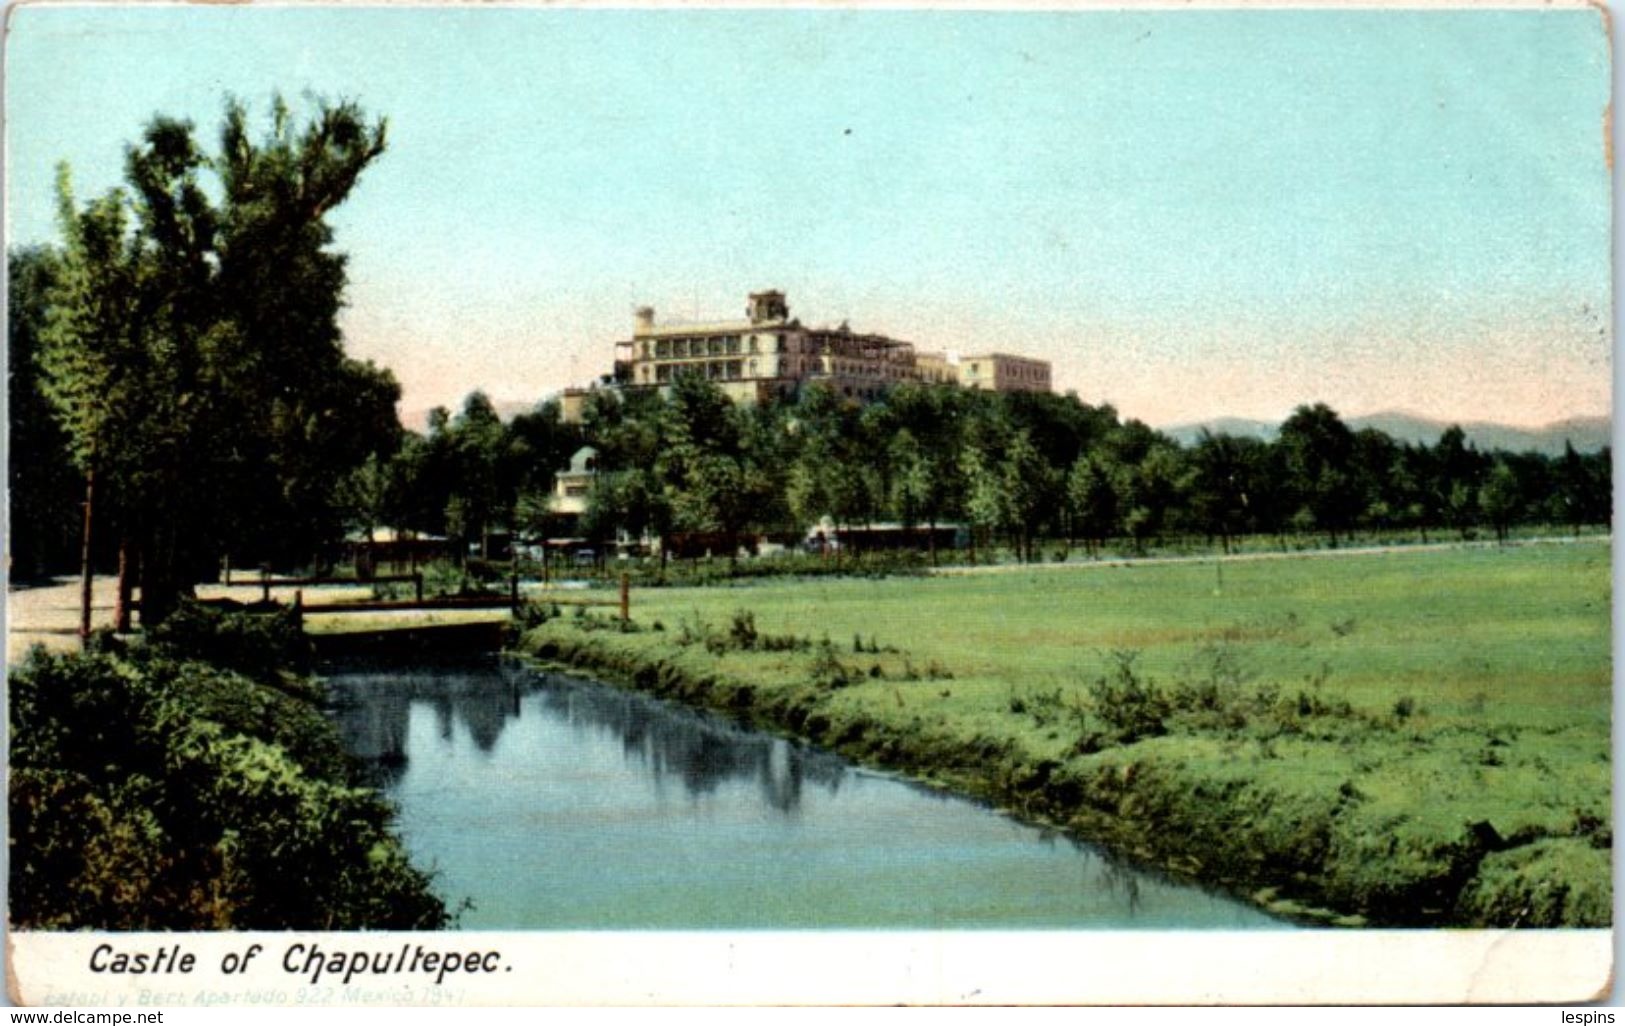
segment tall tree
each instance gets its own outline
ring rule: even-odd
[[[1067,475],[1067,506],[1069,514],[1069,538],[1083,537],[1087,553],[1098,556],[1107,539],[1116,533],[1118,521],[1118,501],[1111,471],[1099,456],[1083,455],[1073,465]]]
[[[144,622],[159,621],[229,547],[264,558],[311,558],[343,528],[339,482],[371,453],[392,453],[399,437],[393,409],[400,389],[388,373],[344,356],[336,320],[345,281],[344,256],[331,251],[327,215],[348,196],[365,168],[384,150],[384,123],[369,124],[354,104],[320,105],[311,121],[299,127],[279,99],[267,137],[252,141],[241,104],[228,103],[217,156],[203,153],[188,122],[156,117],[126,156],[127,186],[78,208],[63,170],[58,187],[66,271],[52,294],[53,311],[44,346],[49,395],[90,483],[101,473],[118,499],[124,544],[139,567]]]
[[[32,248],[8,253],[8,330],[7,343],[9,434],[7,443],[10,504],[7,538],[11,578],[25,580],[68,570],[75,565],[83,482],[74,472],[68,437],[54,419],[41,382],[40,352],[49,310],[49,294],[60,268],[60,255],[47,248]]]
[[[1354,435],[1330,407],[1318,402],[1311,406],[1300,406],[1282,425],[1278,443],[1284,453],[1292,487],[1301,509],[1317,528],[1325,532],[1331,545],[1336,547],[1338,532],[1349,530],[1357,514],[1358,495],[1352,469],[1354,449]]]
[[[1518,520],[1522,512],[1521,507],[1522,498],[1516,474],[1504,459],[1497,459],[1493,464],[1479,495],[1482,512],[1488,518],[1499,542],[1505,543],[1510,526]]]
[[[84,494],[80,555],[81,595],[80,633],[87,636],[90,629],[93,538],[98,474],[104,495],[115,482],[130,496],[137,492],[152,453],[165,450],[165,429],[148,405],[169,400],[156,373],[142,317],[143,249],[130,230],[126,194],[116,189],[80,210],[73,196],[66,166],[58,168],[58,215],[63,238],[61,266],[47,290],[48,314],[39,338],[43,390],[67,439],[74,464],[84,477]]]
[[[899,519],[910,526],[923,522],[928,528],[928,554],[933,565],[937,562],[936,531],[938,524],[957,515],[963,503],[964,481],[959,468],[964,444],[963,419],[968,403],[967,394],[959,390],[911,383],[899,386],[886,398],[897,432],[891,445],[894,474],[894,500]]]
[[[1192,470],[1190,499],[1193,519],[1209,537],[1219,536],[1224,553],[1230,553],[1232,538],[1250,530],[1254,498],[1260,491],[1265,469],[1263,455],[1264,443],[1256,439],[1213,434],[1205,429],[1190,456]]]
[[[747,528],[758,523],[763,509],[773,502],[771,474],[753,458],[751,441],[742,413],[716,385],[696,376],[682,376],[674,383],[671,394],[668,444],[661,457],[661,473],[671,494],[675,521],[685,530],[719,534],[733,564]]]
[[[619,394],[605,390],[592,393],[587,404],[585,438],[597,450],[597,465],[583,525],[589,537],[606,540],[622,530],[634,538],[652,537],[658,543],[663,573],[677,526],[673,489],[665,477],[671,464],[661,456],[667,451],[671,422],[670,410],[655,391]]]
[[[1576,534],[1584,524],[1606,524],[1611,514],[1611,448],[1605,447],[1595,454],[1579,454],[1566,439],[1564,452],[1555,465],[1553,474],[1556,485],[1554,507],[1559,519],[1570,525]]]
[[[789,414],[796,449],[787,475],[788,506],[799,526],[808,527],[829,516],[836,530],[864,520],[875,505],[868,490],[875,479],[860,470],[866,460],[857,405],[825,386],[814,386],[804,390]]]

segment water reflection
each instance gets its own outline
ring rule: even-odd
[[[616,740],[628,760],[650,773],[658,789],[676,783],[689,798],[710,794],[729,781],[755,782],[763,803],[783,814],[794,814],[806,785],[817,785],[835,794],[850,767],[839,757],[780,738],[741,729],[712,717],[689,711],[634,692],[621,691],[562,675],[541,673],[517,663],[498,661],[426,670],[412,668],[340,670],[329,678],[334,718],[350,750],[372,769],[379,787],[389,788],[406,772],[411,711],[415,705],[431,711],[438,739],[451,744],[461,726],[481,753],[492,753],[509,725],[525,716],[527,705],[569,727],[576,735]]]
[[[401,810],[402,835],[418,864],[436,867],[438,884],[450,902],[474,901],[464,927],[492,929],[901,928],[1267,928],[1281,925],[1247,906],[1113,861],[1066,835],[1013,822],[989,810],[853,767],[836,756],[650,697],[493,659],[432,668],[356,668],[330,675],[334,717],[352,751],[368,763]]]
[[[627,758],[650,771],[659,787],[675,780],[689,797],[711,794],[727,781],[755,781],[763,802],[782,813],[791,813],[800,805],[803,784],[818,784],[835,793],[847,768],[840,758],[766,735],[742,730],[718,720],[669,705],[637,693],[616,691],[562,676],[542,676],[535,685],[543,707],[577,730],[617,739]]]

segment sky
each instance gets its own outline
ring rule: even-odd
[[[185,7],[24,7],[12,10],[6,52],[6,233],[12,247],[54,240],[53,169],[67,160],[80,198],[117,185],[125,147],[155,113],[192,119],[211,147],[227,94],[263,114],[277,92],[304,111],[318,98],[350,98],[389,122],[389,148],[331,220],[351,273],[342,325],[350,352],[391,368],[403,384],[403,412],[457,404],[476,387],[503,403],[529,403],[605,372],[639,305],[671,317],[738,318],[751,291],[778,287],[807,324],[842,322],[948,352],[1011,351],[1051,360],[1057,389],[1161,426],[1225,416],[1280,420],[1300,403],[1324,401],[1347,417],[1396,409],[1443,419],[1532,425],[1611,411],[1610,179],[1605,148],[1610,56],[1603,18],[1593,9],[958,11],[365,8],[189,5]]]

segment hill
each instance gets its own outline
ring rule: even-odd
[[[1574,417],[1533,428],[1486,422],[1464,422],[1460,424],[1469,442],[1480,450],[1534,451],[1549,455],[1561,455],[1567,440],[1579,451],[1592,453],[1611,443],[1611,420],[1606,417]],[[1399,441],[1429,445],[1435,444],[1451,423],[1399,411],[1387,411],[1363,416],[1344,418],[1352,429],[1376,428]],[[1204,427],[1213,433],[1273,440],[1279,433],[1280,424],[1254,419],[1227,417],[1161,428],[1162,432],[1187,445],[1197,442]]]

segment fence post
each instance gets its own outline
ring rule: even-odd
[[[262,566],[261,571],[262,599],[263,604],[270,602],[270,571],[269,566]]]
[[[517,572],[510,574],[510,593],[511,605],[514,612],[517,613],[520,607],[519,590],[519,578]]]
[[[630,599],[629,574],[623,571],[620,576],[620,589],[619,593],[620,607],[620,618],[623,623],[629,621]]]
[[[296,589],[292,607],[294,626],[298,629],[302,629],[303,623],[303,610],[302,589]]]
[[[421,570],[414,570],[415,599],[420,605],[423,601],[423,574]]]

